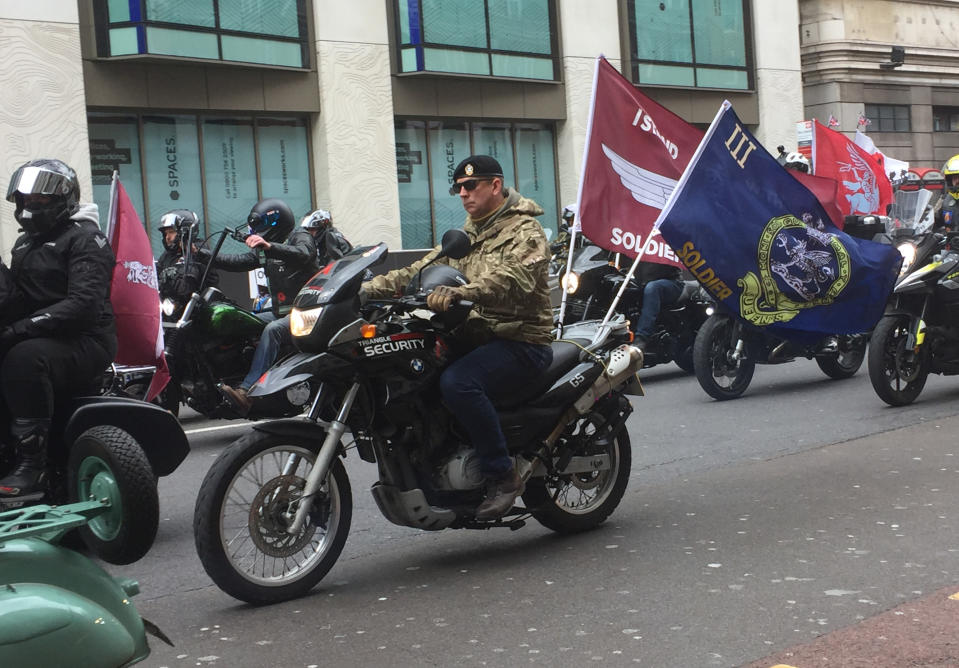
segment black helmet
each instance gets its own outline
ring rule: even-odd
[[[429,292],[441,285],[453,287],[465,286],[469,282],[460,271],[447,264],[434,264],[425,268],[412,279],[405,290],[405,294],[414,294],[418,292]]]
[[[294,228],[295,224],[294,214],[288,205],[280,199],[274,198],[267,198],[256,203],[251,210],[247,221],[251,234],[259,235],[269,242],[280,242],[285,241]]]
[[[16,204],[15,217],[27,234],[40,235],[50,231],[54,226],[66,222],[79,208],[80,187],[76,172],[62,161],[55,159],[38,159],[27,162],[15,171],[9,183],[6,199]],[[24,197],[30,195],[44,195],[50,197],[50,202],[45,206],[24,207]]]
[[[196,213],[192,211],[184,209],[177,209],[166,212],[162,215],[157,229],[163,234],[170,229],[175,229],[177,232],[175,239],[168,243],[165,237],[163,239],[163,245],[166,250],[172,252],[177,250],[184,235],[190,236],[199,225],[199,220]]]

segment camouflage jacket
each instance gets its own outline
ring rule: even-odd
[[[464,229],[474,243],[470,253],[460,260],[445,258],[437,262],[447,264],[465,274],[468,284],[459,288],[462,298],[475,304],[469,318],[456,332],[458,338],[471,345],[480,345],[494,337],[546,345],[552,340],[553,319],[547,280],[548,244],[540,223],[533,216],[543,215],[542,207],[511,189],[504,205],[487,219],[478,224],[468,217]],[[400,294],[421,267],[434,258],[439,250],[437,246],[422,259],[405,268],[395,270],[366,283],[365,290],[370,297],[388,297]]]

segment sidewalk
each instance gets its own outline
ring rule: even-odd
[[[826,634],[809,643],[799,645],[744,666],[744,668],[956,668],[959,664],[959,584],[906,603],[852,626]]]

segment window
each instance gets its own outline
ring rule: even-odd
[[[396,9],[400,72],[444,72],[531,79],[554,80],[558,78],[555,54],[555,9],[553,0],[394,0]]]
[[[524,196],[537,202],[546,212],[539,219],[544,228],[556,232],[557,200],[553,129],[551,125],[532,123],[403,120],[395,122],[395,130],[402,239],[404,249],[433,247],[448,229],[461,227],[466,215],[459,198],[448,194],[453,171],[460,161],[472,154],[486,154],[495,157],[503,167],[506,186],[515,188]]]
[[[116,170],[139,215],[149,232],[154,251],[159,256],[163,250],[161,236],[155,228],[160,215],[172,209],[185,208],[198,212],[208,234],[244,223],[255,201],[268,197],[282,198],[299,217],[313,210],[307,123],[303,118],[172,114],[125,114],[91,113],[88,117],[93,181],[93,200],[99,205],[104,223],[108,212],[112,172]],[[229,239],[224,246],[236,253],[246,248]]]
[[[887,105],[865,104],[864,114],[869,121],[868,131],[873,132],[910,132],[910,107],[906,105]]]
[[[959,131],[959,107],[933,107],[933,130],[937,132],[952,132]]]
[[[304,68],[309,66],[308,42],[305,0],[131,0],[94,0],[99,56],[106,57],[145,55],[183,57],[251,63],[278,66]]]
[[[638,84],[745,90],[752,88],[750,33],[746,0],[627,0],[630,43],[630,63],[632,80]]]

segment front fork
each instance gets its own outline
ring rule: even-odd
[[[304,525],[313,503],[316,493],[326,479],[332,462],[337,452],[340,441],[347,428],[346,421],[360,387],[360,383],[354,382],[347,392],[336,416],[329,424],[326,437],[320,449],[315,462],[307,477],[304,487],[303,493],[297,506],[295,517],[287,529],[287,533],[291,535],[297,535]],[[320,396],[324,390],[321,386],[310,412],[310,419],[316,419],[321,404]]]
[[[737,365],[744,358],[745,345],[745,341],[742,335],[742,324],[731,318],[732,322],[732,328],[730,338],[730,342],[736,341],[732,350],[728,355],[729,361]]]
[[[907,347],[918,353],[921,346],[923,345],[925,336],[925,324],[924,319],[929,301],[928,297],[923,303],[922,310],[919,315],[915,320],[914,329],[910,326],[909,337],[907,340]]]

